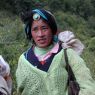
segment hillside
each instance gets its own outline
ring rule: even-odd
[[[26,50],[30,45],[32,43],[28,43],[28,42],[25,38],[24,30],[24,26],[21,21],[19,17],[15,14],[14,14],[9,11],[2,11],[1,9],[0,14],[0,53],[10,65],[11,69],[12,76],[13,80],[13,89],[14,95],[16,95],[16,87],[15,76],[15,72],[17,65],[18,59],[22,52]],[[56,17],[59,29],[63,31],[66,30],[70,30],[74,32],[76,36],[77,37],[84,43],[85,47],[85,49],[82,55],[82,56],[86,62],[87,66],[90,68],[92,75],[94,78],[95,79],[95,47],[95,28],[92,28],[95,27],[94,23],[92,21],[94,17],[90,17],[89,20],[85,20],[85,19],[77,15],[73,14],[72,14],[68,12],[56,11],[58,12],[54,12],[55,17]],[[92,26],[93,24],[93,27]]]

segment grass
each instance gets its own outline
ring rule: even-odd
[[[15,72],[17,67],[18,59],[20,55],[23,51],[25,51],[28,46],[27,41],[26,43],[24,32],[21,31],[23,31],[23,27],[21,22],[18,16],[14,15],[13,14],[8,12],[9,11],[0,11],[0,54],[3,55],[3,56],[6,60],[10,64],[12,77],[13,81],[13,95],[17,95],[16,91],[16,87]],[[95,79],[95,49],[94,52],[91,52],[87,47],[86,45],[86,50],[85,48],[84,52],[82,56],[86,62],[88,67],[90,68],[93,78]],[[85,43],[87,38],[84,38],[86,36],[83,36],[84,39],[84,43]],[[78,33],[79,37],[82,37],[79,35],[81,35],[83,34],[79,34]],[[81,31],[80,29],[79,31]]]

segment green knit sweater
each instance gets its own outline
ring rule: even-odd
[[[19,59],[18,66],[16,73],[17,86],[17,90],[19,95],[68,95],[67,92],[67,84],[68,74],[65,68],[66,65],[64,59],[64,52],[62,49],[54,58],[52,62],[48,71],[49,72],[45,72],[43,71],[38,69],[32,65],[25,59],[24,54],[21,55]],[[78,82],[80,86],[80,90],[79,95],[95,95],[95,91],[94,93],[95,87],[95,83],[90,74],[89,70],[86,66],[82,58],[79,57],[73,50],[69,49],[67,51],[69,59],[69,62],[72,68]]]

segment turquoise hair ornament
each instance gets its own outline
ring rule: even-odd
[[[43,18],[46,20],[48,20],[46,16],[38,9],[34,9],[36,10],[33,10],[33,12],[37,13]]]
[[[36,12],[33,16],[33,20],[39,20],[40,19],[40,15],[37,13]]]

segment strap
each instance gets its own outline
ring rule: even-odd
[[[69,64],[67,53],[67,49],[64,49],[64,56],[66,65],[66,69],[68,73],[68,81],[72,80],[72,81],[76,80],[75,76],[70,65]]]

